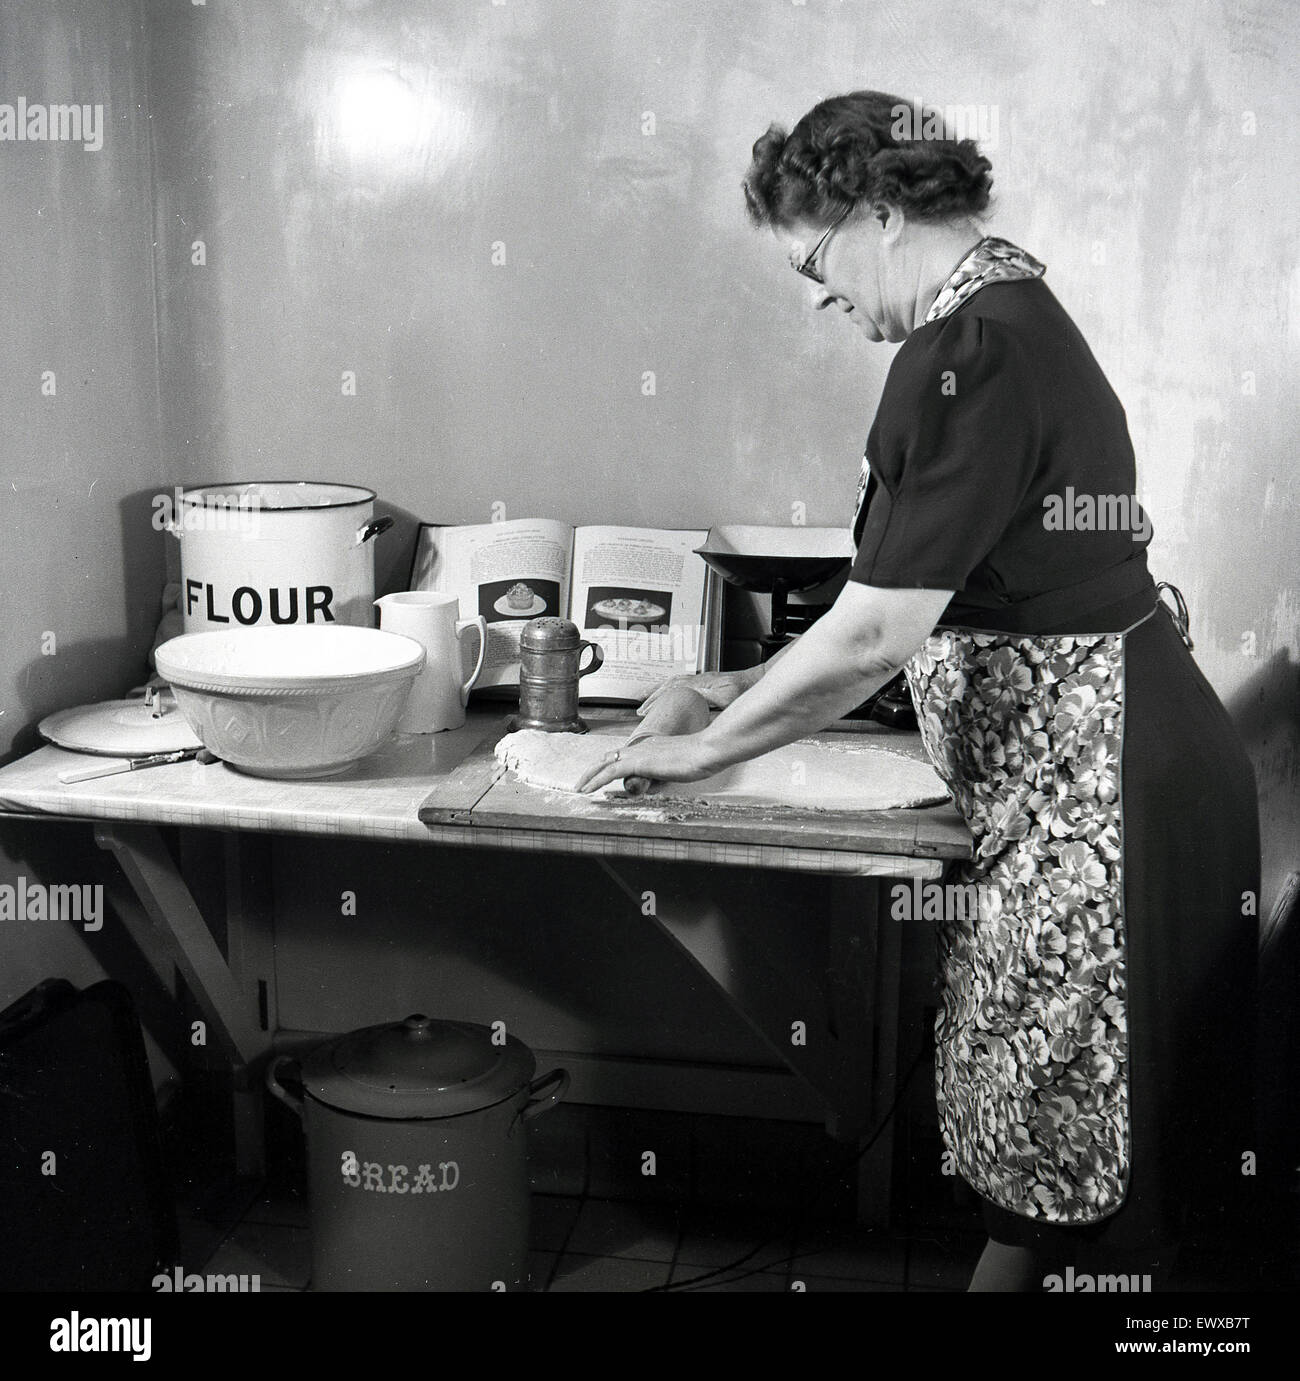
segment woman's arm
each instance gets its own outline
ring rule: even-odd
[[[848,581],[834,605],[777,660],[772,661],[761,679],[699,734],[714,771],[783,746],[840,719],[893,677],[926,638],[951,598],[951,591],[885,589]]]
[[[764,673],[765,665],[761,663],[752,667],[726,672],[708,672],[672,677],[654,688],[637,709],[638,716],[643,716],[661,698],[678,688],[685,688],[696,692],[713,708],[725,708],[758,681]]]
[[[708,672],[670,678],[654,688],[637,709],[638,716],[642,716],[663,696],[680,687],[692,690],[703,697],[712,708],[724,709],[759,681],[768,669],[796,644],[797,639],[778,649],[769,660],[743,669],[725,672]]]
[[[843,717],[893,676],[930,633],[952,595],[952,591],[883,589],[849,581],[829,611],[764,669],[762,677],[698,734],[644,739],[595,771],[580,786],[588,791],[629,775],[669,781],[699,781],[734,764],[795,741]]]

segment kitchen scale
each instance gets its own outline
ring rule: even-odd
[[[847,571],[855,552],[848,528],[723,525],[710,528],[705,544],[695,552],[729,584],[746,591],[771,595],[770,629],[760,639],[762,663],[769,660],[796,635],[806,632],[831,604],[789,604],[789,596],[817,589]],[[900,673],[845,718],[875,718],[894,727],[916,728],[916,722],[909,696]]]
[[[854,555],[850,532],[840,528],[727,525],[710,528],[705,544],[695,551],[730,585],[751,592],[767,594],[771,597],[770,630],[760,639],[764,663],[796,635],[805,631],[831,606],[824,604],[789,605],[788,595],[814,590],[846,571]]]

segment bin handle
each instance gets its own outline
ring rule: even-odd
[[[361,545],[376,536],[386,531],[394,525],[395,519],[390,515],[385,515],[369,521],[358,530],[356,536],[356,545]]]
[[[557,1069],[529,1085],[530,1100],[522,1109],[519,1115],[521,1120],[529,1121],[555,1105],[561,1100],[569,1087],[570,1075],[566,1069]],[[541,1092],[549,1086],[553,1086],[545,1094]]]
[[[287,1065],[298,1064],[296,1057],[282,1054],[274,1057],[268,1064],[265,1077],[266,1086],[271,1094],[291,1109],[302,1120],[304,1113],[304,1100],[290,1093],[279,1081],[278,1076],[281,1069]]]

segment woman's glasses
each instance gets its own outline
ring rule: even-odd
[[[806,257],[801,257],[801,246],[795,246],[790,253],[790,262],[795,271],[817,284],[824,286],[825,279],[813,264],[833,233],[848,216],[853,208],[850,206],[845,209],[826,230],[811,251]]]

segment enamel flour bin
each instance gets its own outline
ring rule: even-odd
[[[202,486],[182,491],[170,531],[180,540],[182,585],[181,608],[185,633],[254,626],[332,623],[373,627],[374,573],[372,538],[392,525],[391,517],[374,519],[374,491],[350,485],[275,481]]]

